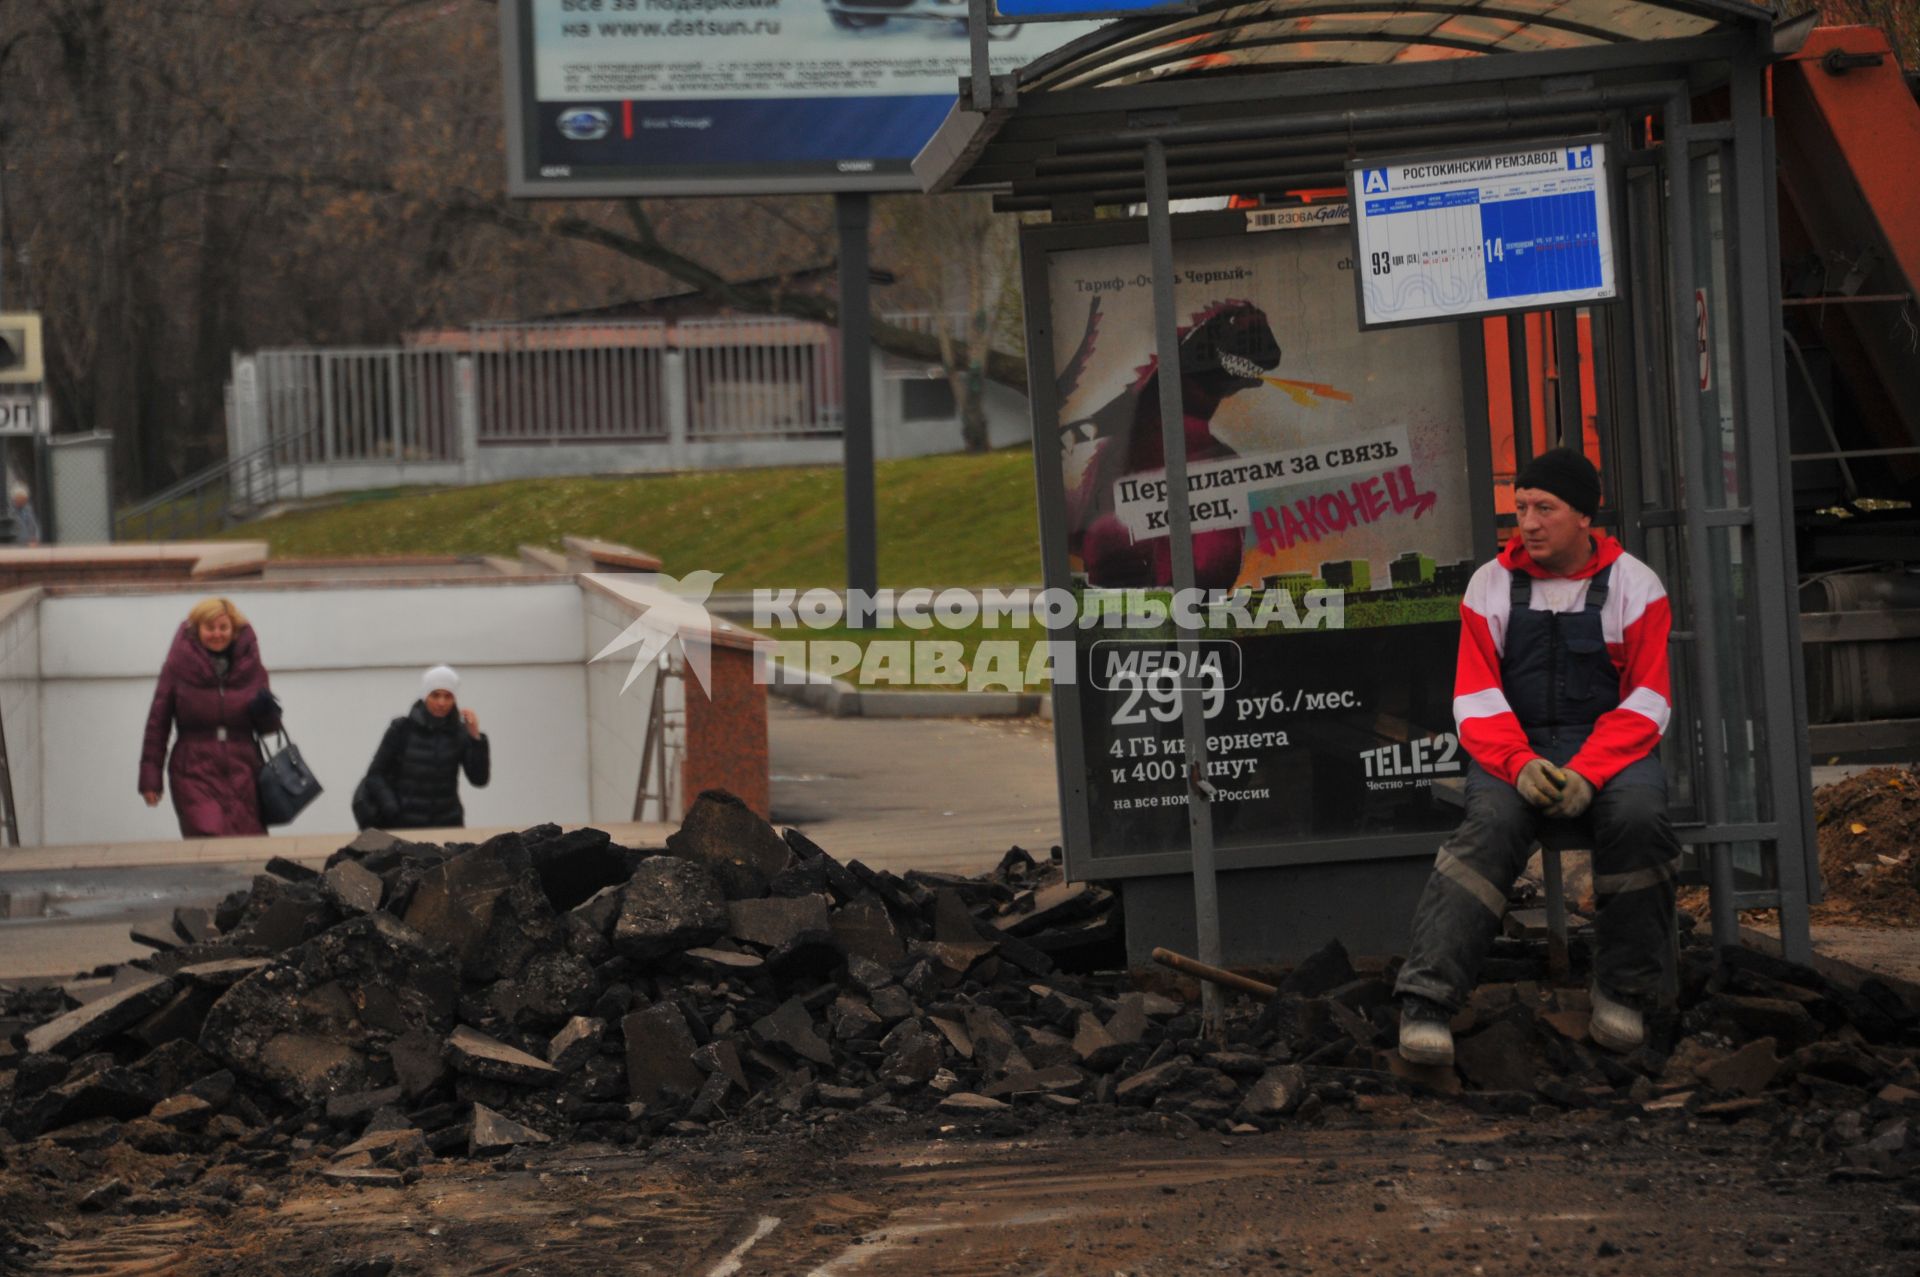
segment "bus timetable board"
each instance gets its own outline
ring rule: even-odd
[[[1373,327],[1584,303],[1616,296],[1606,147],[1602,141],[1584,140],[1489,153],[1428,155],[1392,160],[1360,159],[1349,166],[1362,327]]]

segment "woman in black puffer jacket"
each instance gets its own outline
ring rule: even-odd
[[[381,742],[368,773],[354,795],[354,815],[362,828],[455,828],[465,823],[457,782],[463,769],[470,784],[484,788],[490,775],[490,747],[473,711],[459,709],[454,696],[460,676],[443,664],[427,671],[422,680],[422,696],[407,715],[393,720]]]

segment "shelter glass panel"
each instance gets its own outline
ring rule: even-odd
[[[1175,300],[1181,326],[1181,377],[1197,582],[1221,604],[1198,613],[1204,625],[1199,669],[1172,668],[1171,579],[1158,365],[1152,348],[1152,279],[1139,226],[1118,243],[1043,251],[1056,408],[1035,404],[1041,437],[1059,441],[1038,451],[1043,494],[1059,494],[1063,545],[1047,562],[1064,564],[1080,603],[1081,625],[1073,631],[1080,729],[1067,789],[1086,793],[1088,836],[1094,857],[1145,855],[1185,848],[1188,818],[1176,689],[1196,681],[1205,693],[1216,844],[1224,851],[1452,828],[1459,816],[1434,785],[1464,775],[1466,758],[1454,734],[1452,700],[1460,602],[1475,565],[1459,330],[1451,324],[1359,331],[1347,233],[1335,225],[1256,234],[1231,217],[1232,233],[1188,234],[1176,242]]]
[[[1694,314],[1697,361],[1678,390],[1698,394],[1701,454],[1691,460],[1699,467],[1710,511],[1739,510],[1745,503],[1744,410],[1735,341],[1738,313],[1732,282],[1735,270],[1722,149],[1716,144],[1692,156]],[[1731,823],[1771,819],[1758,622],[1755,612],[1758,582],[1753,580],[1754,551],[1752,526],[1724,526],[1707,529],[1710,579],[1697,585],[1719,618],[1709,668],[1717,686],[1722,721],[1709,727],[1707,747],[1724,750],[1727,780],[1726,817]],[[1736,884],[1742,890],[1770,889],[1778,882],[1777,857],[1773,843],[1744,842],[1730,848]]]
[[[1639,448],[1640,488],[1637,501],[1643,511],[1672,511],[1680,506],[1675,468],[1676,430],[1671,400],[1666,391],[1670,347],[1664,298],[1668,295],[1665,264],[1664,213],[1660,173],[1649,164],[1631,169],[1627,180],[1630,223],[1628,237],[1632,284],[1634,387],[1640,432]],[[1662,575],[1669,583],[1678,577]]]

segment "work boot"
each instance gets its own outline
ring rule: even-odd
[[[1413,1065],[1450,1067],[1454,1061],[1454,1042],[1446,1010],[1419,997],[1408,996],[1402,999],[1398,1049],[1403,1059]]]
[[[1633,1052],[1645,1042],[1645,1026],[1643,1014],[1637,1009],[1614,1000],[1595,985],[1591,991],[1590,1037],[1599,1046],[1623,1054]]]

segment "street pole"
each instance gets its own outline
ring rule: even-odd
[[[842,192],[835,195],[835,219],[839,242],[838,268],[847,581],[849,594],[860,590],[869,598],[877,591],[877,542],[871,378],[871,355],[868,242],[871,198],[864,192]],[[853,607],[850,599],[847,614],[851,625],[859,626],[864,612]]]
[[[1197,597],[1187,479],[1187,452],[1175,291],[1168,168],[1164,142],[1148,140],[1144,157],[1162,441],[1165,463],[1172,584],[1175,599]],[[1207,777],[1206,726],[1201,686],[1190,678],[1181,689],[1181,719],[1187,775],[1188,815],[1198,960],[1215,969],[1223,964],[1211,800],[1215,791]],[[1224,1027],[1222,998],[1217,984],[1202,980],[1202,1037],[1220,1039]],[[1181,626],[1175,637],[1186,669],[1198,669],[1199,639],[1190,629]]]

